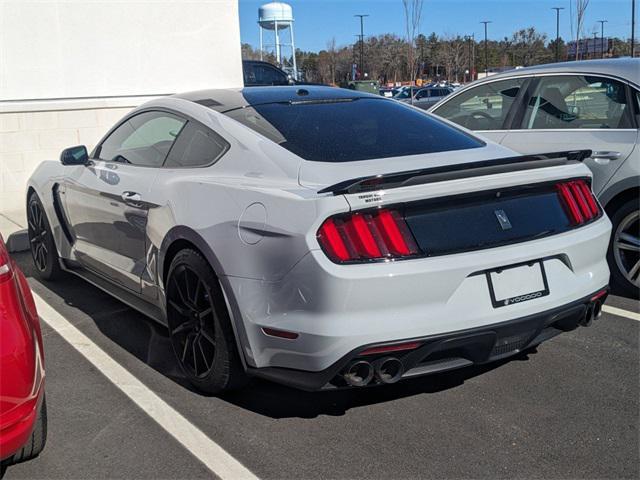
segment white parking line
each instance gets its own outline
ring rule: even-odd
[[[633,320],[640,321],[640,314],[635,312],[630,311],[607,305],[605,305],[601,308],[603,312],[618,316],[624,317]]]
[[[168,433],[180,443],[212,472],[222,479],[258,479],[255,475],[168,404],[112,358],[69,322],[38,295],[34,291],[33,295],[40,317],[63,338],[80,353],[117,387]]]

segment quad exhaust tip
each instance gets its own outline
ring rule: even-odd
[[[584,326],[589,326],[593,321],[600,317],[602,310],[602,301],[598,300],[593,301],[587,306],[585,314],[581,322],[580,323]]]
[[[352,363],[345,371],[343,374],[343,378],[348,385],[356,387],[361,387],[367,385],[373,379],[374,373],[373,365],[365,360],[361,360]]]
[[[400,380],[404,372],[404,367],[401,361],[394,357],[387,357],[377,360],[374,364],[375,377],[380,383],[389,384],[395,383]]]

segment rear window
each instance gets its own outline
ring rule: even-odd
[[[291,103],[272,103],[228,111],[227,115],[252,129],[306,160],[326,162],[343,162],[412,155],[476,148],[484,146],[483,142],[422,112],[392,100],[368,98],[312,101]]]

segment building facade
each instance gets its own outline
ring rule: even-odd
[[[143,0],[124,1],[112,0],[0,0],[0,213],[24,225],[25,182],[41,161],[58,159],[61,150],[68,146],[83,144],[90,150],[111,126],[132,108],[154,97],[191,90],[242,86],[242,71],[237,0],[209,0],[189,1]]]

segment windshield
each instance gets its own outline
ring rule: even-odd
[[[252,129],[306,160],[328,162],[342,162],[404,156],[483,147],[483,142],[425,113],[390,99],[362,97],[362,98],[272,103],[228,111],[227,115]]]

